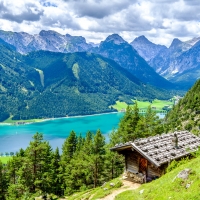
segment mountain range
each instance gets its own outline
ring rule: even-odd
[[[147,39],[145,36],[140,36],[134,39],[130,44],[117,34],[112,34],[99,44],[87,43],[85,38],[81,36],[72,36],[68,34],[64,35],[51,30],[47,31],[43,30],[38,34],[33,35],[23,32],[13,32],[0,30],[0,39],[1,39],[15,47],[17,52],[24,54],[28,54],[29,52],[43,50],[47,51],[67,53],[80,52],[91,52],[114,60],[122,67],[126,69],[135,76],[146,84],[150,84],[154,86],[168,89],[169,88],[177,88],[186,90],[194,84],[196,80],[198,80],[200,74],[199,69],[199,60],[198,49],[200,37],[194,38],[185,42],[181,41],[177,38],[174,39],[169,47],[163,45],[155,44]]]
[[[129,43],[124,40],[117,34],[113,34],[107,37],[105,41],[101,42],[99,46],[94,45],[86,43],[85,37],[78,36],[62,35],[54,31],[46,31],[42,30],[38,35],[31,35],[27,33],[21,32],[12,32],[0,31],[0,38],[6,42],[14,46],[19,53],[26,54],[33,51],[43,50],[55,52],[69,53],[78,52],[90,52],[101,55],[105,57],[113,60],[119,64],[122,67],[126,69],[139,79],[145,83],[150,84],[157,87],[166,88],[175,88],[175,85],[174,85],[156,73],[148,64]]]
[[[148,64],[138,53],[130,44],[123,39],[117,34],[113,34],[109,36],[108,36],[105,41],[101,42],[98,48],[92,49],[91,50],[95,53],[111,59],[118,63],[120,66],[124,68],[146,84],[150,84],[154,86],[167,89],[168,88],[175,88],[175,85],[174,85],[155,72],[152,67],[151,68]]]
[[[46,31],[42,30],[39,34],[31,35],[24,32],[16,32],[0,31],[0,72],[1,78],[0,87],[1,113],[0,120],[5,119],[9,116],[15,119],[43,118],[48,117],[62,117],[68,115],[89,114],[113,111],[112,105],[118,100],[128,102],[132,99],[167,99],[171,97],[175,94],[183,94],[183,90],[185,90],[193,85],[200,75],[199,64],[200,38],[195,38],[189,41],[183,42],[175,38],[169,48],[165,46],[152,43],[144,36],[140,36],[129,43],[117,34],[112,34],[99,44],[87,43],[85,39],[81,36],[62,35],[54,31]]]
[[[200,37],[196,38],[183,42],[176,38],[172,42],[168,49],[166,46],[157,45],[151,42],[146,38],[147,37],[142,36],[135,39],[131,44],[156,72],[171,82],[177,84],[182,88],[188,89],[190,87],[198,80],[200,76],[200,71],[199,73],[200,67],[200,57],[199,53],[200,43]]]
[[[16,120],[23,119],[44,118],[61,117],[77,115],[82,115],[114,111],[111,105],[115,104],[116,100],[124,101],[130,103],[132,98],[139,99],[169,99],[174,94],[163,89],[159,89],[144,83],[119,65],[114,61],[99,55],[88,52],[65,53],[45,51],[34,51],[25,55],[18,53],[15,47],[0,39],[0,74],[1,78],[0,87],[0,121],[3,121],[9,117]]]
[[[62,35],[54,31],[49,30],[49,31],[42,30],[39,34],[32,35],[24,32],[17,32],[5,31],[1,30],[0,33],[0,38],[6,42],[16,47],[16,49],[19,53],[26,54],[33,51],[44,50],[56,52],[62,52],[66,53],[71,52],[79,52],[86,51],[91,48],[94,46],[91,44],[86,43],[86,41],[84,37],[80,36],[72,36],[68,34],[64,35]]]

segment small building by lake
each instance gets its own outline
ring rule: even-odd
[[[122,144],[117,144],[111,148],[112,151],[116,151],[121,154],[125,155],[125,171],[127,178],[131,179],[132,181],[142,183],[150,181],[160,177],[165,173],[167,167],[172,160],[178,160],[183,157],[187,156],[191,154],[191,152],[195,152],[200,146],[200,138],[191,133],[187,131],[175,131],[177,132],[165,134],[153,136],[146,138],[139,139]]]

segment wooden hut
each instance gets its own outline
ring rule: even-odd
[[[146,138],[138,139],[132,142],[132,141],[122,144],[117,144],[110,150],[115,151],[125,156],[125,168],[126,176],[133,181],[141,183],[152,180],[159,177],[164,174],[167,166],[173,160],[177,160],[188,155],[197,150],[200,145],[200,138],[191,133],[187,131],[175,131],[177,132],[165,134],[153,136]]]

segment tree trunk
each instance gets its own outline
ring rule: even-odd
[[[96,158],[95,163],[94,176],[94,188],[98,187],[97,186],[97,160]]]

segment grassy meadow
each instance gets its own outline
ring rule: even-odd
[[[149,183],[143,184],[137,189],[133,190],[128,189],[125,191],[117,195],[114,199],[117,200],[176,200],[200,200],[200,155],[196,158],[191,159],[193,160],[184,159],[180,162],[175,162],[170,164],[171,171],[167,173],[158,179],[153,181]],[[121,189],[122,183],[120,177],[115,179],[110,181],[111,182],[106,183],[104,187],[99,187],[81,192],[74,193],[73,195],[64,197],[68,200],[74,200],[89,199],[94,200],[103,198],[109,194],[113,193],[116,190]],[[181,171],[188,168],[191,169],[188,179],[184,180],[176,177]],[[115,185],[114,187],[110,187],[110,183],[114,183]]]
[[[7,156],[7,157],[2,156],[1,158],[0,156],[0,161],[4,164],[6,164],[12,157],[11,156]]]
[[[44,119],[36,119],[22,120],[13,120],[12,117],[11,115],[11,117],[4,121],[3,123],[7,123],[12,124],[19,122],[30,123],[39,122],[43,120]]]
[[[146,184],[144,184],[139,188],[136,190],[128,190],[119,194],[120,195],[116,196],[115,200],[125,200],[123,199],[130,200],[169,200],[167,199],[176,200],[200,200],[200,157],[196,158],[186,162],[160,178],[156,180]],[[191,169],[188,179],[184,180],[176,177],[182,170],[186,169],[187,168]]]
[[[84,190],[86,191],[76,193],[70,196],[67,196],[66,199],[69,200],[81,200],[85,199],[95,200],[100,199],[108,195],[114,191],[122,186],[122,183],[119,177],[108,182],[106,182],[104,186],[95,188],[96,189]],[[115,186],[111,186],[112,183]]]
[[[149,101],[137,101],[138,105],[139,108],[141,112],[145,112],[149,105],[151,105],[152,108],[155,109],[156,112],[161,112],[165,111],[162,109],[166,106],[170,108],[173,106],[174,102],[171,100],[168,101],[164,100],[160,100],[156,99],[151,102]],[[116,104],[114,105],[111,106],[119,111],[123,111],[121,110],[127,109],[125,108],[129,105],[124,102],[116,101]],[[134,105],[134,100],[132,100],[133,102]]]

